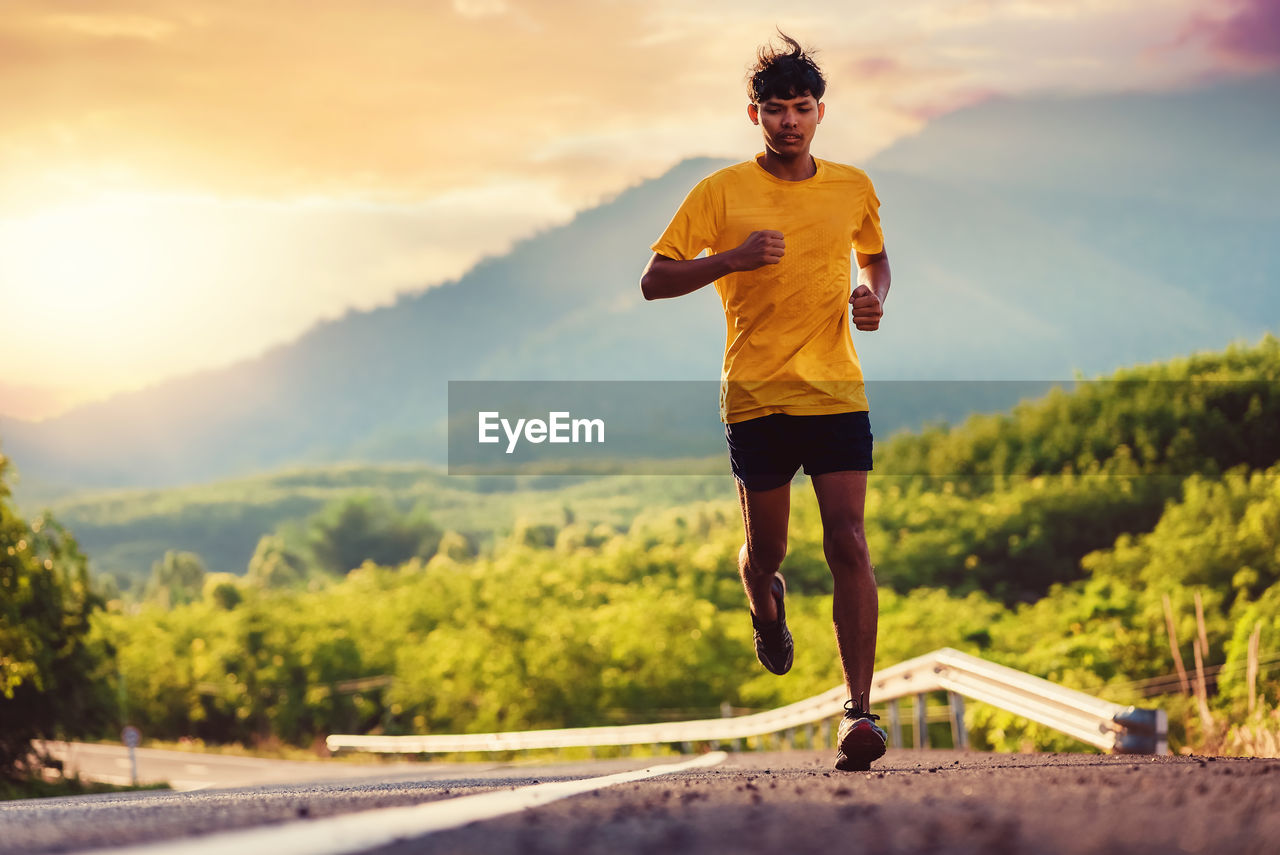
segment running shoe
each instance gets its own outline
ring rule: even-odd
[[[865,710],[850,698],[845,704],[845,713],[838,729],[838,746],[835,768],[841,771],[867,771],[872,762],[884,755],[886,748],[886,732],[874,723],[880,717]]]
[[[784,604],[785,584],[780,574],[775,574],[771,589],[777,607],[777,620],[772,622],[760,622],[752,612],[752,621],[754,629],[754,641],[758,659],[766,669],[775,674],[782,675],[789,671],[793,663],[794,647],[793,638],[786,625]]]

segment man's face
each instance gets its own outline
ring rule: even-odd
[[[781,157],[790,158],[806,155],[815,132],[824,112],[824,106],[810,94],[789,99],[771,98],[757,104],[748,105],[748,114],[752,122],[762,127],[765,144],[768,149]]]

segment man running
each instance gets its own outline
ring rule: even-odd
[[[738,563],[751,613],[758,659],[771,672],[784,675],[792,666],[793,642],[785,621],[785,583],[779,571],[787,546],[791,480],[800,467],[811,477],[823,524],[825,556],[834,578],[833,616],[836,641],[850,698],[838,734],[837,770],[862,770],[885,752],[885,734],[868,708],[878,621],[877,590],[864,534],[863,515],[868,471],[872,469],[872,437],[862,373],[844,311],[849,304],[854,325],[861,331],[876,331],[891,282],[879,219],[879,200],[863,170],[810,156],[810,145],[824,113],[825,77],[799,43],[782,33],[786,48],[761,47],[749,83],[748,117],[762,129],[765,150],[751,160],[715,172],[693,188],[658,241],[640,282],[645,299],[679,297],[714,282],[728,322],[720,404],[746,532]],[[857,287],[851,290],[851,249],[858,261]]]

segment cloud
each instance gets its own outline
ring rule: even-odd
[[[999,90],[988,88],[977,87],[970,89],[944,91],[934,100],[924,99],[916,101],[908,108],[911,115],[925,122],[967,107],[973,106],[998,97],[1002,94]]]
[[[50,211],[78,211],[111,193],[147,193],[174,223],[205,219],[222,231],[217,274],[186,280],[191,299],[213,305],[227,287],[266,296],[275,327],[254,330],[255,342],[294,335],[314,320],[455,274],[478,257],[694,155],[747,157],[760,148],[759,132],[745,118],[745,76],[756,47],[779,27],[814,47],[830,81],[817,155],[857,163],[944,113],[995,95],[1167,88],[1275,55],[1275,5],[1258,0],[1203,25],[1216,46],[1151,52],[1150,46],[1170,43],[1204,0],[889,0],[832,6],[824,0],[796,0],[784,9],[773,0],[543,0],[456,0],[428,2],[193,0],[5,0],[0,40],[0,227]],[[0,353],[0,366],[27,381],[43,368],[32,339]],[[152,300],[153,321],[163,328],[162,307],[181,322],[222,316]],[[50,383],[100,368],[66,362]],[[15,279],[2,278],[4,311],[11,311]],[[258,239],[234,225],[257,224]],[[145,286],[163,295],[162,278]]]
[[[81,12],[77,13],[57,13],[34,19],[34,23],[55,32],[78,35],[94,39],[135,39],[147,41],[157,41],[170,36],[176,28],[175,22],[151,16],[123,13],[112,13],[102,14]]]
[[[480,18],[503,14],[509,9],[505,0],[453,0],[453,8],[459,14],[465,17]]]
[[[314,0],[304,6],[235,0],[9,0],[0,27],[0,101],[0,181],[0,206],[87,188],[155,189],[287,197],[301,193],[360,193],[402,202],[501,178],[519,180],[533,171],[550,176],[572,205],[584,205],[692,154],[727,154],[751,146],[742,115],[743,77],[756,45],[780,26],[820,48],[820,58],[833,68],[832,99],[856,93],[857,114],[879,122],[844,134],[849,158],[864,158],[948,103],[964,104],[973,92],[1145,85],[1177,78],[1178,68],[1151,69],[1136,61],[1157,16],[1196,0],[911,0],[896,4],[858,4],[836,15],[822,2],[798,2],[781,16],[775,3],[713,0],[694,8],[675,0],[617,0],[604,11],[596,0],[516,4],[501,0],[455,0],[452,4],[362,3],[355,0]],[[614,165],[577,174],[572,160],[548,161],[545,150],[594,136],[604,142],[590,159]],[[631,135],[661,144],[613,146]],[[1247,32],[1222,38],[1248,47]]]
[[[1198,18],[1193,27],[1199,34],[1224,55],[1237,61],[1246,68],[1265,70],[1280,67],[1280,4],[1274,0],[1244,0],[1235,4],[1231,14],[1216,19]]]

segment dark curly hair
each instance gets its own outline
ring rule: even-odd
[[[778,34],[785,44],[784,50],[775,49],[771,42],[762,46],[757,50],[757,62],[752,68],[748,83],[748,94],[752,103],[758,104],[771,98],[788,99],[810,95],[820,101],[825,93],[826,80],[818,66],[797,41],[779,30]]]

